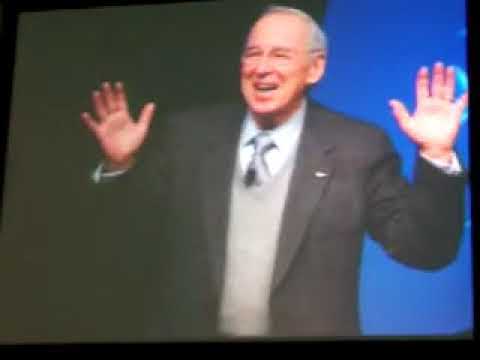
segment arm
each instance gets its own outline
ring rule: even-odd
[[[369,204],[368,227],[373,236],[380,241],[392,256],[405,263],[416,267],[432,269],[444,266],[455,257],[463,227],[463,208],[465,176],[458,166],[453,148],[460,125],[460,117],[467,103],[467,94],[463,94],[458,100],[454,101],[455,77],[453,68],[444,68],[443,64],[437,63],[434,67],[431,85],[427,69],[423,67],[419,70],[416,81],[417,106],[413,114],[409,114],[404,105],[397,100],[391,100],[390,104],[394,115],[400,127],[419,148],[419,153],[416,165],[414,183],[410,186],[400,177],[400,162],[388,140],[384,138],[379,141],[379,156],[372,165],[367,186],[367,193]]]
[[[401,162],[387,138],[383,136],[378,142],[380,150],[379,155],[372,165],[369,174],[366,191],[368,202],[368,215],[367,219],[368,229],[373,238],[381,243],[390,256],[405,264],[416,268],[432,270],[441,268],[449,263],[455,258],[460,242],[463,229],[464,213],[464,195],[465,175],[448,175],[419,156],[416,164],[413,184],[408,184],[401,175]]]
[[[144,104],[138,119],[134,120],[129,112],[127,98],[122,84],[117,82],[113,88],[109,83],[103,83],[100,91],[93,91],[92,101],[95,117],[86,112],[81,115],[83,122],[94,136],[102,151],[104,158],[101,167],[97,168],[95,182],[108,182],[108,186],[96,186],[95,209],[102,238],[114,245],[107,252],[117,254],[119,247],[127,257],[120,257],[110,260],[126,277],[125,281],[132,281],[136,293],[122,296],[136,297],[138,308],[132,309],[143,333],[152,326],[152,318],[155,314],[155,337],[168,337],[174,319],[171,313],[175,305],[170,299],[172,263],[172,243],[171,226],[175,223],[170,220],[171,210],[169,196],[171,187],[170,148],[172,134],[167,120],[157,123],[159,129],[155,130],[151,125],[155,108],[153,103]],[[105,181],[114,178],[119,181]]]

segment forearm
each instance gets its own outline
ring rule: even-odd
[[[455,258],[459,245],[463,228],[464,206],[464,191],[466,179],[465,174],[450,175],[437,168],[420,156],[417,159],[413,184],[408,184],[400,174],[400,163],[397,157],[392,155],[373,170],[368,187],[369,205],[368,228],[373,237],[382,244],[386,251],[394,258],[401,262],[413,267],[427,269],[435,269],[446,265]]]

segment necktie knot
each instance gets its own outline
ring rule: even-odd
[[[275,147],[275,143],[273,141],[270,137],[268,133],[262,132],[252,139],[254,146],[255,151],[255,155],[262,156],[268,151],[273,148]]]

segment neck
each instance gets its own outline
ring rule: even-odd
[[[252,114],[255,122],[258,128],[262,130],[272,130],[286,122],[287,120],[286,118],[282,120],[276,119],[272,117],[265,116],[261,116],[254,114]]]
[[[258,128],[262,130],[271,130],[276,128],[282,125],[291,119],[294,115],[300,108],[305,100],[301,100],[295,108],[287,113],[268,115],[263,115],[252,113],[253,120],[254,120]]]

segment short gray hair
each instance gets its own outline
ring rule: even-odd
[[[311,29],[311,35],[309,47],[310,52],[314,52],[319,51],[326,53],[327,49],[327,39],[326,35],[315,20],[310,15],[303,11],[299,9],[293,7],[276,5],[270,5],[261,13],[257,20],[257,21],[266,16],[273,14],[289,14],[294,15],[302,19],[310,25]]]

